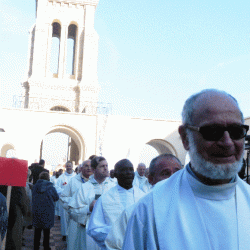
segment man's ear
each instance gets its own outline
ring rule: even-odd
[[[148,176],[148,180],[151,185],[153,185],[153,176],[149,174]]]
[[[186,150],[189,150],[189,142],[186,130],[187,129],[183,126],[185,125],[181,125],[180,127],[179,125],[178,131],[180,135],[183,145]]]

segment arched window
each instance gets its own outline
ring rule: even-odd
[[[67,48],[67,62],[66,73],[70,75],[74,75],[75,59],[75,50],[76,42],[77,26],[73,24],[70,24],[68,28]]]
[[[3,157],[11,158],[16,157],[16,153],[15,148],[12,144],[5,144],[1,149],[0,156]]]
[[[55,22],[52,25],[52,39],[51,54],[50,71],[54,74],[58,74],[59,59],[60,45],[61,30],[61,26],[59,23]]]
[[[7,150],[6,154],[6,158],[16,158],[16,151],[14,149],[10,149],[8,150]]]

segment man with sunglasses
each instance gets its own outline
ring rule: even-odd
[[[249,127],[243,124],[243,116],[235,99],[225,92],[212,89],[203,91],[190,97],[185,103],[182,114],[183,124],[178,128],[185,149],[189,151],[190,162],[184,169],[179,171],[170,178],[157,184],[152,192],[141,200],[129,220],[124,242],[123,249],[166,249],[170,250],[179,249],[191,250],[196,249],[232,249],[248,249],[250,244],[250,187],[236,175],[241,170],[244,150],[244,139]]]

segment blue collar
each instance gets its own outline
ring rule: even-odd
[[[85,183],[85,181],[83,177],[81,176],[80,176],[83,183]]]

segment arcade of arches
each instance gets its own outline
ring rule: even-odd
[[[81,113],[46,111],[7,109],[0,109],[3,120],[2,126],[6,132],[0,134],[1,138],[0,143],[1,156],[5,156],[8,150],[15,150],[16,157],[22,159],[26,159],[30,164],[44,156],[42,148],[47,136],[63,133],[70,140],[65,142],[69,144],[68,159],[75,162],[76,164],[86,159],[91,155],[102,155],[107,158],[111,169],[117,161],[123,158],[127,158],[131,160],[135,166],[139,163],[143,148],[146,144],[152,147],[158,154],[165,153],[171,153],[177,156],[184,164],[186,152],[183,147],[177,131],[180,122],[134,118],[117,116],[107,116],[105,124],[99,115],[89,115]],[[16,120],[23,121],[16,127]],[[58,147],[55,142],[53,147]],[[43,121],[41,122],[34,122],[35,121]]]

